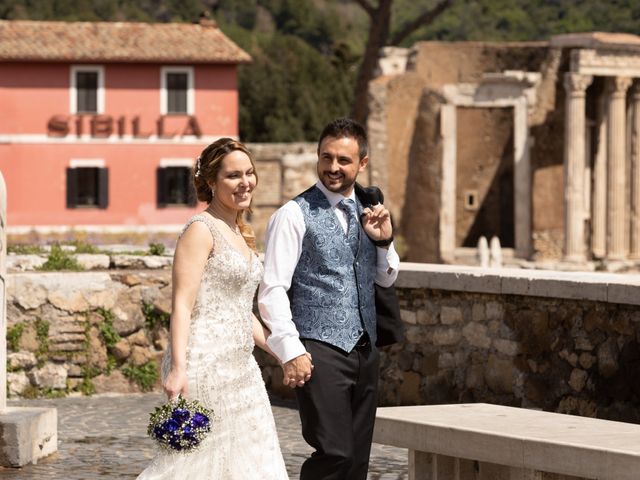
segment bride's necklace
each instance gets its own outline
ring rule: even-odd
[[[236,223],[232,224],[231,224],[225,220],[222,216],[213,209],[211,205],[209,205],[205,211],[212,215],[213,217],[218,219],[225,223],[232,232],[237,235],[240,236],[242,235],[238,225]]]

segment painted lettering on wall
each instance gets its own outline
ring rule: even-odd
[[[174,128],[168,131],[166,127],[167,116],[161,116],[156,120],[155,125],[151,124],[147,125],[143,123],[140,117],[136,116],[130,119],[123,116],[115,118],[109,115],[80,115],[76,116],[60,115],[53,115],[47,123],[47,134],[51,137],[65,137],[69,135],[80,137],[87,134],[94,138],[108,138],[114,135],[121,137],[128,135],[141,139],[148,138],[155,134],[158,138],[169,139],[177,137],[191,136],[200,137],[202,133],[196,116],[187,116],[181,128]]]

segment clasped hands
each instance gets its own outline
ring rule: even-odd
[[[313,368],[311,353],[305,352],[305,353],[288,361],[282,365],[283,371],[283,384],[292,388],[304,386],[305,382],[310,380]]]

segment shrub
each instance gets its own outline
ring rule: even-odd
[[[170,315],[166,313],[160,311],[150,303],[142,301],[142,310],[145,317],[145,324],[148,329],[152,330],[158,325],[169,328],[170,319]]]
[[[49,322],[46,321],[39,318],[37,318],[35,324],[36,334],[36,338],[38,342],[38,348],[35,353],[35,355],[38,361],[38,366],[42,366],[48,357],[49,351],[49,341],[48,337],[49,329]]]
[[[52,247],[47,260],[38,270],[45,271],[57,271],[61,270],[80,271],[85,270],[82,266],[78,264],[77,260],[67,252],[63,250],[59,244],[54,244]]]
[[[146,392],[151,390],[159,377],[158,370],[155,361],[150,361],[141,366],[127,365],[122,369],[122,373],[140,386],[142,390]]]
[[[18,323],[10,327],[8,327],[6,336],[7,344],[8,349],[12,351],[18,351],[19,347],[19,343],[25,327],[24,323]]]
[[[159,243],[150,243],[149,246],[149,254],[152,255],[159,255],[159,256],[163,255],[165,251],[165,247],[163,244]]]
[[[113,325],[114,316],[111,310],[100,308],[98,310],[98,314],[102,316],[103,320],[98,327],[101,335],[107,347],[111,347],[117,343],[121,338],[117,331],[115,329]]]

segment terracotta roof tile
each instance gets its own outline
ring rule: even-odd
[[[242,63],[251,61],[251,57],[228,38],[216,27],[212,25],[177,23],[74,22],[16,21],[0,20],[0,61],[75,61],[128,62],[133,61],[150,62],[209,63]]]

